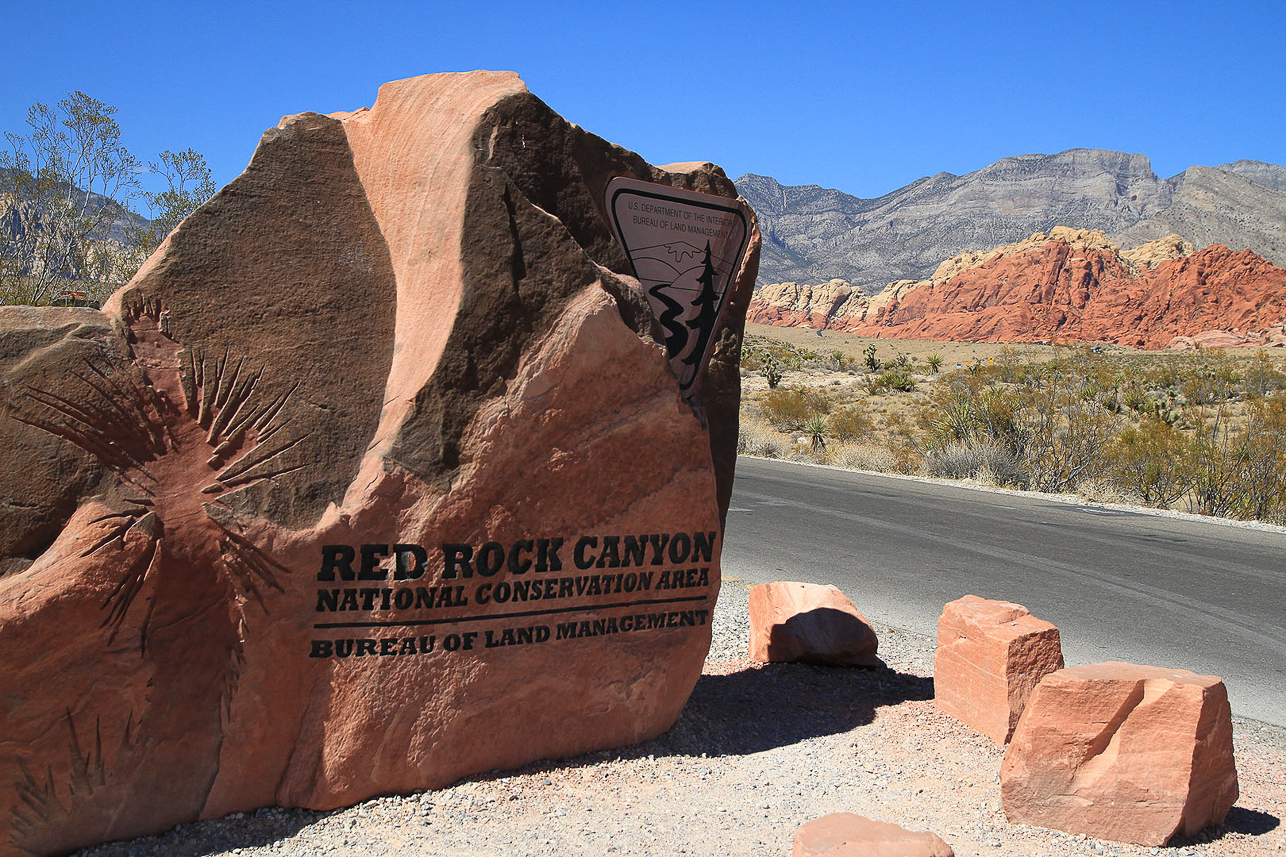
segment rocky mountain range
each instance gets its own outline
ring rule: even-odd
[[[0,241],[19,239],[30,230],[42,231],[49,216],[35,202],[15,192],[15,179],[13,170],[0,169]],[[125,241],[130,231],[146,230],[152,224],[149,219],[103,195],[91,191],[87,195],[85,210],[87,217],[103,220],[103,228],[95,238],[119,243]],[[85,197],[85,191],[74,187],[69,195],[76,198]],[[59,188],[71,188],[68,184]]]
[[[872,295],[892,281],[928,279],[941,261],[967,250],[983,251],[1062,226],[1103,231],[1117,246],[1129,247],[1176,233],[1199,248],[1221,243],[1235,252],[1248,249],[1277,264],[1286,264],[1286,167],[1248,160],[1212,167],[1195,166],[1167,179],[1158,178],[1144,155],[1094,149],[1073,149],[1052,155],[1034,154],[1006,158],[962,177],[944,172],[921,179],[876,199],[865,199],[817,186],[784,186],[771,177],[749,174],[735,180],[738,189],[756,211],[764,239],[758,283],[824,283],[837,277]]]

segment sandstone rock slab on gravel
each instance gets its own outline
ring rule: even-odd
[[[735,464],[741,321],[755,278],[755,231],[723,315],[711,317],[713,354],[689,401],[682,396],[641,286],[603,218],[604,189],[614,176],[689,190],[736,207],[734,184],[712,163],[661,168],[560,118],[510,72],[431,75],[385,84],[370,110],[289,116],[265,133],[246,171],[187,218],[102,311],[0,309],[0,469],[13,491],[0,506],[0,809],[0,854],[48,854],[271,805],[329,810],[379,795],[442,787],[470,774],[650,740],[674,724],[702,669],[719,582],[719,542]]]
[[[842,812],[831,814],[803,825],[796,831],[792,857],[954,857],[954,852],[949,845],[934,833],[908,831],[894,824],[870,819],[854,813]]]
[[[1162,846],[1177,834],[1192,836],[1207,826],[1222,823],[1239,795],[1238,778],[1234,761],[1231,715],[1225,687],[1219,678],[1174,669],[1111,662],[1059,670],[1042,679],[1020,721],[1001,768],[1002,802],[1008,820],[1143,845]]]
[[[750,657],[759,662],[794,662],[852,666],[874,666],[882,664],[877,657],[878,639],[874,630],[850,599],[834,586],[782,581],[754,586],[749,595],[750,624]]]
[[[1033,616],[1021,605],[969,595],[946,604],[938,622],[938,640],[934,663],[935,703],[939,710],[958,719],[1003,745],[1009,740],[1032,691],[1043,676],[1064,666],[1058,628]]]
[[[853,812],[944,837],[958,854],[992,857],[1157,857],[1153,849],[1007,822],[1001,810],[998,772],[1004,752],[994,742],[933,708],[931,672],[934,639],[875,622],[887,670],[843,670],[791,664],[756,665],[748,661],[748,586],[724,576],[713,625],[714,641],[704,674],[674,729],[655,740],[616,752],[596,752],[569,760],[537,762],[512,772],[471,777],[440,790],[373,799],[339,811],[264,810],[179,826],[160,835],[99,846],[82,852],[83,857],[473,857],[658,857],[782,857],[789,854],[797,827],[832,812]],[[1236,718],[1235,739],[1242,795],[1221,826],[1172,842],[1173,857],[1257,857],[1286,851],[1286,785],[1286,729]]]

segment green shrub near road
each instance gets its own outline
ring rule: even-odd
[[[780,446],[795,456],[834,463],[881,460],[881,469],[987,481],[999,485],[1112,497],[1153,506],[1286,524],[1286,375],[1281,358],[1264,350],[1249,356],[1219,352],[1096,354],[1089,349],[1069,348],[1047,361],[1028,360],[1007,349],[996,358],[939,375],[917,375],[909,358],[880,361],[880,370],[842,388],[794,386],[748,397],[748,407],[758,408],[771,428],[783,432],[806,431],[813,442],[800,448],[791,437]],[[889,373],[906,376],[908,391],[881,380]],[[825,434],[814,432],[824,418]]]

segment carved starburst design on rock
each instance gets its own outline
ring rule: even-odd
[[[71,374],[77,381],[61,393],[30,387],[26,390],[27,406],[15,418],[72,443],[91,454],[118,477],[122,488],[112,511],[91,521],[92,537],[81,558],[117,551],[121,560],[119,579],[101,607],[113,640],[142,592],[152,589],[138,625],[140,649],[146,651],[161,588],[179,598],[195,584],[162,586],[166,577],[200,575],[209,568],[244,599],[252,598],[264,608],[263,588],[282,589],[278,576],[287,570],[247,538],[235,513],[225,501],[227,494],[306,466],[282,461],[307,435],[291,435],[283,412],[295,388],[269,396],[262,395],[264,370],[226,352],[213,356],[195,348],[183,348],[170,335],[167,313],[158,302],[143,303],[127,314],[131,363],[102,358],[88,361]],[[190,592],[194,604],[205,600],[201,592]]]

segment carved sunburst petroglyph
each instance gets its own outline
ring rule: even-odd
[[[39,854],[71,818],[108,811],[112,796],[107,781],[129,782],[135,771],[167,762],[149,758],[177,740],[208,759],[217,758],[221,729],[215,724],[231,720],[232,701],[245,661],[248,601],[268,614],[267,590],[284,591],[281,580],[289,571],[257,543],[259,522],[237,517],[233,494],[308,464],[287,454],[308,437],[292,430],[286,413],[294,388],[268,394],[263,369],[225,352],[216,356],[178,343],[170,331],[167,314],[161,304],[144,302],[124,311],[129,359],[102,356],[83,362],[57,391],[28,386],[15,418],[87,451],[115,475],[92,502],[107,510],[63,534],[79,545],[47,570],[77,576],[79,563],[110,581],[101,605],[100,636],[112,656],[135,650],[144,662],[131,673],[140,681],[121,722],[102,719],[117,689],[94,678],[74,693],[77,705],[49,727],[66,735],[70,769],[33,768],[19,758],[11,842]]]
[[[73,397],[31,387],[26,390],[27,406],[15,418],[83,448],[119,477],[124,489],[119,507],[91,522],[95,537],[80,554],[82,558],[115,549],[125,559],[118,582],[102,606],[113,640],[144,587],[165,574],[183,574],[185,567],[212,563],[223,579],[264,607],[262,588],[282,589],[278,576],[287,571],[246,537],[236,516],[220,496],[306,466],[281,463],[283,455],[303,441],[306,435],[289,436],[283,411],[295,388],[268,397],[262,394],[263,370],[227,353],[213,357],[196,348],[182,348],[170,335],[167,313],[159,303],[143,303],[127,314],[133,366],[88,359],[74,375],[80,388]],[[150,597],[140,624],[139,647],[145,651],[156,599]],[[126,541],[137,537],[145,542],[140,551],[126,551]]]

